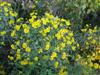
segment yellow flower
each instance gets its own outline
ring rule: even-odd
[[[66,22],[66,25],[69,25],[67,26],[71,25],[70,21],[68,19]]]
[[[42,49],[38,49],[38,53],[42,53],[44,51]]]
[[[14,17],[18,16],[17,15],[17,13],[12,11],[9,11],[9,14]]]
[[[48,18],[43,18],[41,19],[44,25],[45,25],[49,22]]]
[[[61,21],[63,22],[67,21],[66,20],[62,18]]]
[[[53,21],[52,24],[53,28],[57,29],[58,27],[58,22],[57,21]]]
[[[6,33],[6,31],[1,31],[0,35],[1,33],[1,35],[5,35]]]
[[[63,37],[62,37],[64,42],[67,42],[67,40],[65,36]]]
[[[53,25],[53,26],[56,30],[58,27],[58,25]]]
[[[12,5],[9,3],[6,4],[10,7]]]
[[[16,41],[16,45],[19,45],[20,43],[20,41]]]
[[[100,60],[100,56],[98,55],[99,56],[95,56],[96,61],[97,60]]]
[[[72,50],[75,51],[76,47],[74,46],[72,46]]]
[[[88,65],[91,67],[93,67],[93,63],[92,62]]]
[[[14,57],[9,55],[8,56],[8,57],[10,60],[14,60]]]
[[[62,69],[60,70],[58,75],[68,75],[68,72],[63,70],[65,69],[64,68],[60,68]]]
[[[50,48],[50,42],[46,42],[45,50],[49,50]]]
[[[3,42],[1,42],[1,45],[5,45],[5,43]]]
[[[98,69],[99,68],[99,64],[98,63],[94,63],[94,65],[93,65],[95,69]]]
[[[86,29],[81,29],[82,32],[86,32],[88,30]]]
[[[76,60],[77,61],[82,57],[78,54],[77,53],[75,61]]]
[[[54,16],[48,13],[45,13],[45,15],[46,17],[51,19],[55,17]]]
[[[34,61],[38,61],[38,57],[36,57],[38,56],[34,57]]]
[[[57,53],[56,52],[52,52],[51,58],[52,57],[56,57],[57,55]]]
[[[71,38],[73,35],[73,33],[71,32],[68,34]]]
[[[27,24],[22,24],[22,27],[25,28],[29,28]]]
[[[28,57],[25,59],[30,60],[29,55],[31,54],[28,54]]]
[[[15,45],[13,43],[11,46],[12,49],[15,49]]]
[[[35,12],[33,12],[29,14],[33,17],[38,14]]]
[[[8,21],[8,24],[14,24],[14,19],[13,21],[12,19]]]
[[[57,51],[59,52],[60,48],[59,44],[58,46],[53,49]]]
[[[91,30],[90,28],[88,32],[90,33],[88,34],[90,34],[94,33],[93,32],[92,28]]]
[[[14,29],[11,33],[11,37],[17,36],[16,35],[16,31]]]
[[[63,36],[64,38],[64,35],[66,32],[67,34],[69,30],[64,28],[64,29],[59,30],[57,34],[55,36],[59,41]]]
[[[3,6],[7,4],[7,2],[1,2],[0,6]]]
[[[71,45],[73,43],[71,41],[67,41],[67,44]]]
[[[66,59],[66,55],[67,56],[65,52],[63,52],[62,55],[62,59]]]
[[[75,41],[73,37],[72,37],[71,41],[74,42]]]
[[[77,42],[77,47],[79,47],[80,46]]]
[[[96,40],[94,39],[90,42],[93,44],[97,43],[96,42]]]
[[[5,5],[4,10],[6,12],[8,12],[8,9]]]
[[[26,52],[31,52],[31,51],[30,47],[28,47],[24,50],[26,50]]]
[[[22,21],[24,19],[22,18],[18,18],[17,21],[17,23]]]
[[[33,65],[34,63],[33,62],[29,62],[29,65]]]
[[[46,33],[50,32],[50,26],[48,27],[45,29],[44,28],[44,33]]]
[[[70,37],[68,36],[65,37],[67,38],[65,39],[70,40]]]
[[[10,15],[7,13],[5,13],[5,16],[8,17]],[[8,23],[9,23],[9,22],[8,21]]]
[[[29,28],[24,28],[24,33],[29,33]]]
[[[89,45],[89,42],[87,41],[84,43],[87,45]]]
[[[54,60],[55,57],[57,57],[57,53],[56,52],[52,52],[52,54],[50,60]]]
[[[17,49],[17,53],[20,53],[20,49]]]
[[[22,46],[22,48],[26,48],[27,47],[27,43],[23,43]]]
[[[92,38],[92,36],[90,36],[86,39],[91,40]]]
[[[21,57],[20,53],[17,53],[16,56],[16,60],[22,59],[21,58]]]
[[[32,23],[32,25],[33,28],[38,28],[42,25],[40,24],[41,22],[42,21],[38,20]]]
[[[96,32],[97,30],[97,26],[95,26],[93,32]]]
[[[57,60],[54,64],[54,67],[57,68],[59,64],[59,62]]]
[[[28,60],[25,59],[19,63],[22,65],[27,65],[29,63]]]
[[[61,45],[61,48],[64,48],[66,44],[64,43],[59,44]]]
[[[20,26],[18,25],[16,25],[15,28],[17,31],[20,30]]]
[[[56,33],[58,34],[55,35],[58,40],[62,39],[61,38],[61,34]]]

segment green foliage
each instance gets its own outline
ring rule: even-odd
[[[99,17],[97,15],[99,14],[97,13],[100,9],[99,10],[100,6],[100,1],[98,0],[51,0],[53,1],[49,0],[15,0],[11,2],[13,5],[13,9],[19,14],[19,18],[20,17],[28,18],[29,20],[30,16],[29,13],[33,11],[35,8],[35,10],[38,14],[39,17],[43,16],[45,12],[49,12],[56,16],[59,16],[61,18],[67,18],[71,20],[73,23],[75,29],[76,26],[76,29],[78,24],[78,27],[81,27],[84,22],[88,22],[84,20],[85,17],[89,17],[93,18],[88,20],[91,21],[96,18],[95,17],[95,16]],[[92,15],[94,17],[92,17],[88,15]]]
[[[45,6],[47,6],[47,7],[53,14],[58,16],[61,17],[66,18],[70,18],[71,20],[75,20],[75,22],[80,23],[78,22],[82,22],[82,18],[86,15],[92,13],[94,13],[95,14],[98,9],[99,11],[100,4],[99,0],[55,0],[57,1],[52,0],[54,1],[44,0],[44,3],[46,3]]]
[[[47,1],[40,1],[36,1],[36,6],[35,8],[31,7],[33,9],[34,9],[32,13],[29,12],[31,11],[27,12],[30,13],[30,17],[26,18],[26,13],[24,14],[25,18],[19,18],[20,16],[24,17],[23,16],[22,14],[18,15],[16,15],[22,12],[19,10],[24,10],[29,9],[28,5],[30,5],[28,0],[25,1],[25,5],[21,0],[17,0],[19,1],[15,3],[21,3],[17,6],[21,5],[21,9],[20,8],[16,8],[16,12],[12,9],[11,4],[10,4],[6,2],[1,2],[0,5],[0,42],[1,52],[7,48],[8,52],[6,56],[6,61],[8,62],[5,62],[3,58],[2,58],[2,62],[0,62],[4,67],[6,74],[11,75],[60,75],[92,75],[96,74],[96,71],[100,70],[100,61],[96,62],[96,60],[100,60],[99,56],[100,52],[99,45],[100,47],[100,29],[96,27],[90,28],[90,25],[87,24],[86,27],[85,27],[81,29],[80,27],[80,32],[74,28],[72,22],[68,19],[61,18],[60,14],[64,15],[62,13],[58,14],[60,12],[55,13],[55,15],[57,14],[60,16],[58,17],[44,11],[48,11],[45,9],[43,10],[37,9],[40,3],[43,2],[47,3],[49,5]],[[82,19],[78,18],[80,16],[84,15],[84,12],[80,14],[79,14],[80,10],[82,10],[81,12],[86,9],[87,9],[87,7],[83,7],[82,9],[80,5],[84,5],[84,1],[80,1],[76,0],[76,4],[75,6],[73,2],[75,1],[69,1],[69,5],[67,1],[65,1],[57,0],[57,4],[55,2],[55,6],[58,4],[62,4],[67,2],[68,6],[67,12],[65,13],[68,13],[68,17],[72,20],[77,18],[78,21]],[[1,53],[0,54],[0,58],[5,56]],[[75,12],[74,11],[74,9],[78,9],[79,11]],[[46,7],[50,9],[52,8],[53,10],[53,7]],[[69,17],[69,14],[72,10],[73,11],[70,15]],[[76,16],[75,18],[72,14],[75,13],[74,15]],[[50,11],[53,13],[55,11]],[[74,5],[74,6],[71,6],[71,4]],[[94,7],[95,8],[97,9],[98,8]],[[53,2],[52,0],[51,3]],[[66,7],[67,9],[67,4]]]
[[[38,4],[38,0],[14,0],[10,3],[12,3],[13,10],[17,12],[18,13],[18,17],[23,17],[25,21],[28,17],[29,20],[30,16],[30,13],[34,11],[34,10],[37,11],[34,9],[37,9],[39,13],[41,11],[40,8],[39,9],[37,2]],[[42,14],[41,12],[40,14]],[[42,10],[43,12],[43,9]]]
[[[2,2],[4,3],[0,3],[0,58],[2,63],[2,61],[7,62],[3,60],[7,59],[6,56],[7,58],[8,51],[10,48],[10,44],[12,41],[11,42],[12,38],[10,37],[10,33],[12,29],[12,25],[14,25],[15,21],[15,17],[18,15],[12,10],[11,5],[10,3]]]

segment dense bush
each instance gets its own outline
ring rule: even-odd
[[[81,26],[80,24],[90,23],[94,25],[95,24],[99,25],[97,24],[99,24],[99,19],[96,24],[96,21],[100,16],[99,17],[100,4],[99,0],[83,0],[85,1],[81,0],[55,0],[57,1],[51,0],[53,1],[49,0],[15,0],[11,2],[13,5],[14,10],[18,12],[19,16],[26,18],[29,18],[29,13],[33,11],[33,9],[37,9],[36,10],[39,16],[43,16],[46,11],[51,12],[53,15],[58,16],[62,18],[69,18],[73,23],[77,25],[78,23]],[[23,11],[23,15],[22,13]]]
[[[9,43],[11,43],[12,40],[10,36],[10,33],[13,27],[11,26],[14,25],[15,22],[15,18],[17,16],[17,13],[14,12],[14,11],[12,10],[11,5],[10,3],[6,3],[6,2],[0,3],[0,49],[1,49],[0,54],[4,54],[4,56],[3,57],[1,56],[0,58],[2,58],[5,59],[5,56],[7,55],[8,52],[7,51],[9,49],[9,47],[10,46]],[[3,49],[4,49],[4,50]],[[2,50],[3,50],[3,51]]]
[[[48,8],[49,11],[53,13],[53,14],[62,18],[68,18],[72,20],[75,24],[82,24],[84,19],[82,19],[86,17],[86,16],[94,19],[96,15],[97,16],[99,14],[95,13],[100,10],[99,8],[100,6],[100,1],[98,0],[51,0],[53,1],[49,0],[43,0],[45,1],[39,0],[39,3],[41,3],[41,7],[45,7]],[[90,14],[94,16],[92,17],[88,16],[91,15]],[[92,21],[92,19],[89,20]]]
[[[100,51],[99,47],[100,45],[100,28],[99,28],[96,26],[92,28],[91,29],[91,24],[86,24],[84,28],[75,31],[75,29],[73,29],[72,22],[68,19],[60,18],[49,13],[45,12],[41,17],[38,11],[38,10],[34,9],[32,13],[30,13],[30,15],[29,19],[21,18],[20,17],[12,8],[10,3],[5,2],[1,2],[0,5],[0,59],[3,61],[0,61],[1,66],[0,68],[1,72],[0,74],[15,75],[62,75],[92,75],[96,74],[98,75],[98,73],[100,69],[100,55],[99,57]],[[23,15],[26,16],[26,14]],[[4,59],[5,56],[5,61]]]

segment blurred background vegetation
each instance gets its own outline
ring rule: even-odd
[[[3,1],[7,1],[12,3],[13,4],[12,8],[13,6],[14,10],[18,12],[19,16],[19,17],[30,18],[29,13],[33,11],[33,9],[37,9],[36,11],[39,13],[37,14],[41,16],[44,15],[45,12],[51,12],[53,15],[58,16],[62,18],[66,18],[70,19],[73,23],[73,24],[77,24],[75,25],[79,24],[80,27],[85,24],[90,23],[88,24],[92,24],[92,26],[96,25],[99,26],[100,22],[100,0],[1,0]]]
[[[35,10],[37,11],[39,16],[45,15],[43,14],[46,12],[51,12],[53,15],[58,16],[62,18],[67,18],[71,20],[74,25],[78,25],[80,27],[85,27],[82,25],[89,23],[87,24],[91,24],[93,26],[97,25],[98,27],[100,23],[100,0],[4,0],[2,1],[7,1],[12,3],[14,5],[12,6],[17,13],[18,11],[19,17],[30,18],[29,13],[33,11],[33,9],[37,9]]]

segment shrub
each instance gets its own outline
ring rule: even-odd
[[[12,27],[15,24],[15,18],[17,16],[17,13],[12,10],[11,5],[10,3],[4,2],[2,3],[2,2],[0,2],[0,49],[1,49],[0,53],[1,53],[1,56],[3,54],[3,57],[0,57],[1,58],[5,59],[6,56],[8,52],[7,52],[10,47],[10,44],[12,42],[12,38],[10,37],[10,33],[12,30],[13,27]],[[4,57],[4,58],[3,57]]]
[[[39,75],[72,75],[76,74],[77,75],[81,74],[85,75],[94,74],[93,72],[100,70],[100,65],[98,59],[99,61],[99,56],[98,56],[100,52],[98,49],[100,44],[99,42],[100,42],[100,33],[99,35],[100,29],[96,27],[90,28],[89,24],[79,32],[78,31],[74,32],[74,30],[72,28],[72,24],[70,20],[69,19],[65,19],[54,16],[51,14],[46,12],[45,15],[40,17],[36,11],[30,13],[30,19],[27,19],[25,22],[23,18],[18,18],[18,16],[16,12],[11,8],[11,4],[5,2],[1,2],[3,3],[0,3],[0,9],[1,7],[0,14],[1,18],[0,23],[0,45],[2,49],[1,52],[3,52],[4,48],[7,48],[8,52],[8,53],[6,56],[6,63],[3,59],[0,63],[4,65],[4,69],[8,75],[34,75],[32,74]],[[2,57],[5,55],[1,54],[0,55]]]
[[[58,17],[68,18],[75,22],[75,24],[77,24],[82,23],[84,16],[88,16],[87,15],[92,13],[96,15],[96,11],[98,11],[100,6],[99,1],[100,0],[83,0],[85,1],[81,0],[55,0],[57,1],[44,0],[45,7],[46,5],[48,9],[55,15],[60,16]],[[43,1],[40,0],[40,2],[44,3],[43,2]],[[44,4],[40,5],[42,6]]]
[[[45,13],[45,16],[41,18],[37,18],[36,13],[32,12],[34,13],[31,13],[31,18],[27,23],[16,25],[14,26],[15,36],[12,36],[12,37],[15,41],[12,43],[11,48],[11,54],[7,56],[10,60],[15,62],[14,64],[18,66],[23,66],[24,70],[21,71],[26,73],[25,70],[29,70],[28,71],[27,73],[31,74],[32,73],[41,74],[42,71],[46,70],[45,75],[49,73],[50,70],[50,72],[55,74],[60,73],[60,74],[65,73],[65,75],[69,72],[66,71],[70,69],[66,66],[69,65],[78,65],[75,63],[79,63],[79,65],[86,66],[97,69],[99,69],[99,64],[97,63],[93,63],[93,59],[95,59],[95,57],[93,57],[93,55],[96,51],[95,50],[96,45],[98,45],[98,43],[96,43],[97,39],[97,34],[96,36],[97,28],[96,26],[94,29],[89,28],[88,24],[87,27],[85,29],[81,29],[82,32],[81,35],[76,38],[76,36],[79,34],[74,34],[72,30],[71,29],[71,24],[69,20],[67,20],[59,18],[47,13]],[[25,69],[24,66],[28,66],[29,67],[29,68]],[[30,67],[29,66],[33,66],[33,68],[31,70]],[[40,70],[42,69],[39,67],[43,67],[44,69]],[[33,70],[38,70],[38,72],[37,72]],[[82,72],[84,73],[84,69]],[[19,28],[20,26],[20,30]],[[90,69],[89,71],[91,71]]]

